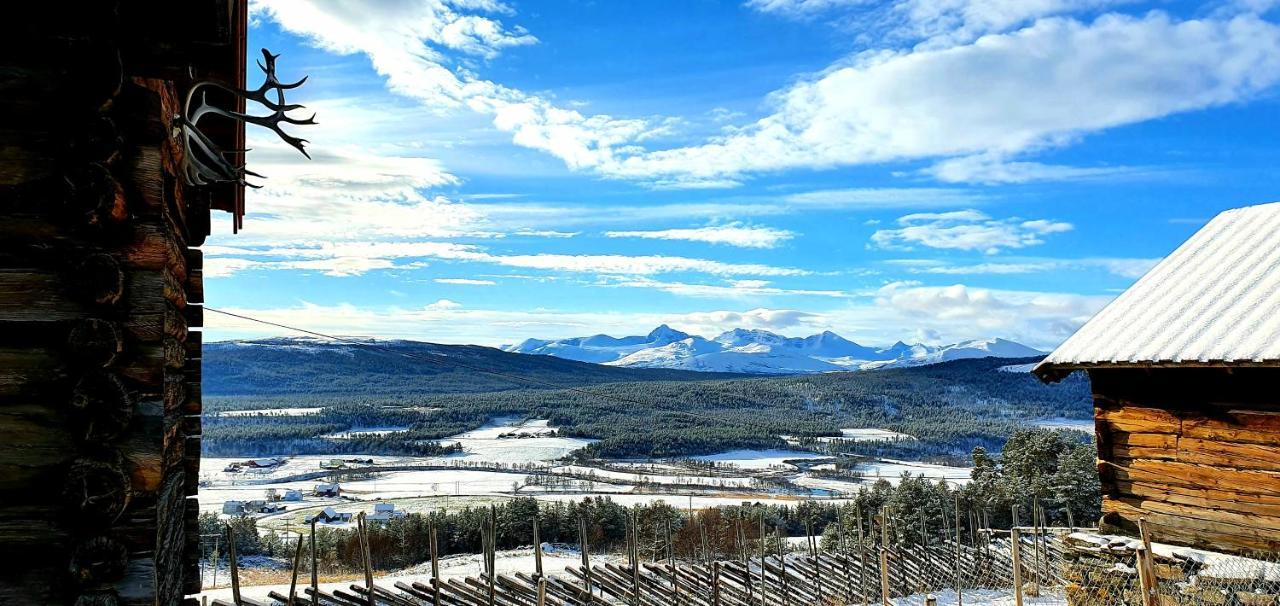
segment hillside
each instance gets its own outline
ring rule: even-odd
[[[410,392],[420,394],[470,393],[539,388],[535,383],[469,370],[468,366],[566,387],[616,382],[708,380],[708,374],[677,370],[619,368],[545,356],[520,355],[482,346],[443,345],[410,341],[366,341],[375,347],[302,338],[272,338],[255,340],[206,343],[203,348],[203,390],[206,395],[241,395],[274,396],[294,394],[325,395],[387,394]]]
[[[919,440],[890,446],[857,445],[855,451],[889,448],[888,455],[925,457],[962,455],[977,444],[997,449],[1014,429],[1032,420],[1053,417],[1088,418],[1092,409],[1085,381],[1075,378],[1047,387],[1028,374],[999,370],[1035,359],[983,358],[872,372],[839,372],[793,376],[748,377],[684,371],[616,368],[541,356],[510,354],[491,349],[402,342],[386,344],[392,352],[303,340],[270,340],[206,345],[206,412],[204,442],[206,453],[260,455],[313,452],[424,453],[435,447],[435,440],[477,427],[493,416],[510,415],[547,419],[567,435],[601,440],[586,454],[606,456],[667,456],[708,453],[733,448],[783,447],[781,436],[836,436],[842,428],[875,427],[913,435]],[[531,389],[520,382],[406,358],[400,352],[449,357],[494,370],[542,379],[564,387],[588,388],[587,392],[553,388]],[[217,416],[218,411],[310,407],[318,410],[301,416]],[[395,427],[404,429],[393,434],[338,441],[318,437],[354,428]]]

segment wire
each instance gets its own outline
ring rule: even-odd
[[[655,403],[573,386],[562,385],[552,382],[484,368],[440,355],[420,355],[413,352],[402,351],[361,340],[337,336],[205,306],[205,311],[327,339],[442,366],[452,366],[519,382],[567,391],[622,403],[652,407]],[[715,417],[684,411],[664,410],[663,413],[682,415],[713,421],[723,421]]]

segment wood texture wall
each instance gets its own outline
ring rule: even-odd
[[[42,3],[4,43],[0,57],[0,555],[0,604],[176,604],[199,589],[196,491],[200,450],[200,359],[203,289],[199,245],[209,232],[209,206],[227,207],[235,188],[187,189],[180,173],[182,147],[171,120],[181,112],[180,95],[193,77],[235,74],[235,52],[244,50],[232,22],[238,2],[219,1],[182,3]]]
[[[1133,531],[1139,518],[1145,518],[1154,540],[1225,551],[1280,553],[1280,369],[1255,368],[1234,370],[1204,369],[1090,370],[1094,393],[1105,527]]]

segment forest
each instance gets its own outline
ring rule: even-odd
[[[965,458],[975,446],[997,452],[1011,434],[1030,420],[1049,418],[1091,419],[1092,404],[1085,379],[1075,376],[1055,385],[1044,385],[1027,373],[1000,372],[997,368],[1024,360],[986,358],[910,368],[795,376],[722,378],[695,373],[679,373],[683,379],[613,382],[556,389],[511,389],[483,392],[445,393],[437,375],[401,375],[389,384],[379,383],[387,368],[364,374],[362,366],[341,368],[341,381],[365,385],[358,390],[341,394],[332,386],[317,393],[228,393],[217,391],[229,378],[213,380],[205,400],[204,453],[226,456],[356,452],[375,454],[432,454],[436,440],[478,427],[494,416],[505,415],[548,420],[565,435],[600,440],[579,452],[582,458],[663,457],[705,454],[737,448],[780,448],[786,445],[779,435],[806,437],[837,436],[844,427],[874,427],[905,433],[918,439],[898,442],[841,442],[835,445],[814,442],[810,448],[848,454],[886,456],[944,462]],[[402,427],[407,432],[340,440],[323,439],[317,436],[362,427]],[[318,413],[298,416],[268,415],[216,416],[219,411],[272,409],[319,406]],[[540,364],[545,356],[516,356]],[[697,374],[701,381],[684,380],[687,374]]]

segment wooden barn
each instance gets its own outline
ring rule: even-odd
[[[0,555],[0,604],[180,604],[199,588],[196,490],[200,454],[202,281],[201,244],[210,230],[210,210],[231,212],[238,226],[243,204],[242,182],[209,180],[193,185],[182,125],[184,97],[195,82],[209,80],[244,88],[246,0],[58,2],[28,2],[8,16],[0,53]],[[200,125],[206,141],[239,157],[243,145],[243,122],[210,119]],[[206,100],[242,110],[243,102],[227,91],[211,91]]]
[[[1080,369],[1090,377],[1095,405],[1098,469],[1103,485],[1103,529],[1133,531],[1142,517],[1155,541],[1233,552],[1280,552],[1280,380],[1280,202],[1228,211],[1217,216],[1077,331],[1033,370],[1045,381],[1054,381]]]

